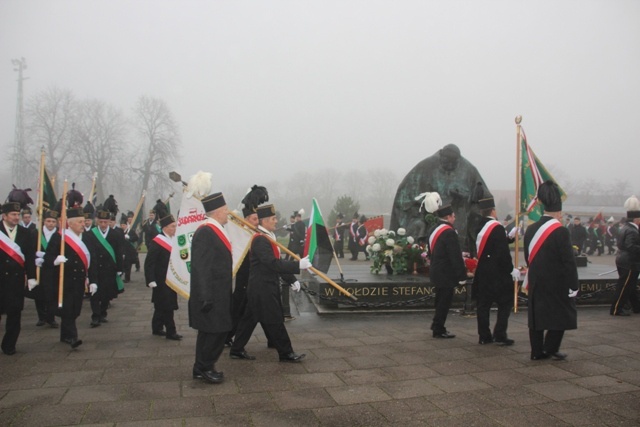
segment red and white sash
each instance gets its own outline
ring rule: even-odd
[[[90,265],[90,254],[88,249],[82,240],[75,233],[71,232],[64,232],[65,242],[75,251],[82,261],[87,271]]]
[[[222,230],[221,230],[213,224],[208,222],[207,222],[202,225],[204,225],[210,227],[222,241],[230,252],[232,252],[232,248],[230,242]]]
[[[254,239],[258,237],[264,237],[268,239],[272,249],[272,250],[276,259],[280,259],[281,254],[279,248],[274,242],[267,238],[264,234],[260,233],[255,233],[257,234],[254,234],[252,239]]]
[[[10,257],[17,262],[20,266],[24,268],[25,261],[25,257],[21,250],[20,246],[13,241],[4,233],[0,231],[0,249],[6,253]]]
[[[480,259],[489,237],[494,228],[501,224],[497,220],[491,219],[485,224],[479,233],[476,240],[477,256],[478,260]]]
[[[431,254],[433,255],[435,248],[436,243],[441,234],[445,231],[449,229],[454,229],[448,224],[442,224],[435,228],[435,229],[431,234],[429,238],[429,245]]]
[[[169,252],[173,251],[172,250],[172,245],[171,241],[168,237],[163,234],[157,234],[153,239],[153,241],[162,247]]]
[[[528,247],[529,254],[528,259],[529,268],[523,282],[522,289],[526,291],[528,288],[528,274],[534,259],[539,250],[551,233],[563,225],[556,219],[551,219],[541,226],[534,235]]]

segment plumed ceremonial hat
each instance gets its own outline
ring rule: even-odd
[[[177,221],[175,220],[174,216],[170,214],[160,219],[160,224],[161,228],[163,228]]]
[[[105,201],[103,204],[103,209],[115,215],[119,211],[117,202],[114,197],[113,195],[109,195],[109,196]]]
[[[23,189],[19,189],[14,185],[12,185],[13,189],[12,189],[7,197],[6,202],[14,202],[19,203],[20,207],[18,211],[27,207],[27,205],[34,203],[28,194],[29,191],[31,191],[31,188]]]
[[[344,215],[340,212],[339,212],[336,217],[338,219],[344,219]]]
[[[364,215],[363,215],[359,218],[359,222],[362,223],[366,222],[367,220],[366,216]]]
[[[128,211],[126,215],[128,219],[129,218],[133,218],[134,217],[134,213],[132,211]]]
[[[100,209],[100,210],[97,211],[95,217],[100,220],[109,220],[111,217],[111,213],[108,211]]]
[[[11,212],[20,212],[20,203],[16,202],[7,202],[2,205],[2,212],[3,214],[7,214]]]
[[[226,205],[223,194],[221,192],[217,192],[205,197],[201,200],[204,208],[205,212],[210,212],[215,210]]]
[[[59,214],[57,211],[53,210],[45,210],[43,214],[44,219],[57,219],[59,218]]]
[[[67,219],[76,218],[80,218],[80,217],[84,218],[84,214],[82,208],[78,207],[72,207],[66,210]]]
[[[420,208],[424,207],[424,209],[428,212],[436,215],[440,217],[449,215],[448,214],[440,215],[439,211],[448,207],[446,206],[442,207],[442,201],[439,193],[435,192],[426,192],[420,194],[413,199],[417,201],[422,200]]]
[[[352,219],[357,219],[355,220],[359,219],[360,215],[358,212],[355,212],[352,217]]]
[[[537,193],[537,197],[540,202],[544,205],[544,210],[548,212],[560,212],[562,209],[562,203],[561,194],[558,187],[556,183],[550,180],[548,180],[539,186]]]
[[[170,213],[167,208],[165,203],[160,199],[157,199],[154,207],[153,210],[156,214],[157,218],[161,218],[166,216],[170,214]]]
[[[124,213],[122,213],[120,219],[120,224],[126,224],[128,222],[127,219],[127,215]]]
[[[247,211],[251,212],[255,212],[258,206],[269,201],[268,190],[263,186],[253,185],[244,197],[241,202],[244,206],[243,210],[243,214]],[[249,215],[245,215],[245,217]]]
[[[495,208],[495,203],[493,198],[484,198],[486,199],[482,199],[478,200],[478,208],[481,210],[489,209],[491,208]]]
[[[21,215],[27,214],[31,214],[33,213],[31,209],[32,208],[27,207],[21,210]]]
[[[626,211],[626,215],[628,219],[640,218],[640,200],[634,195],[625,200],[624,207]]]
[[[258,218],[260,219],[267,218],[273,216],[277,215],[276,214],[275,206],[272,204],[267,205],[259,206],[257,209]]]
[[[83,201],[83,195],[79,191],[75,190],[75,183],[76,182],[72,183],[72,189],[67,192],[67,202],[68,206],[72,207],[81,206]]]

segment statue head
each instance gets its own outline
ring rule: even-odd
[[[439,151],[440,166],[444,171],[449,172],[453,171],[457,168],[461,156],[459,148],[454,144],[448,144]]]

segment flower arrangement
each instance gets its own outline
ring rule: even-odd
[[[372,261],[371,270],[372,274],[378,274],[383,267],[390,273],[392,269],[393,274],[404,274],[413,269],[415,264],[424,265],[425,259],[422,255],[425,249],[414,241],[416,240],[411,236],[407,236],[405,228],[399,228],[396,232],[384,229],[375,230],[373,235],[369,237],[368,241],[367,252]]]

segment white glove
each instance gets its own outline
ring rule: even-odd
[[[37,285],[38,287],[38,281],[37,283],[36,279],[28,279],[28,283],[27,281],[29,291],[33,290]]]
[[[312,263],[309,261],[308,256],[303,258],[299,260],[299,266],[300,270],[305,270],[310,268],[311,266],[312,268]]]
[[[153,282],[150,282],[147,286],[151,288],[153,288],[157,287],[157,283],[155,281],[151,281]]]
[[[123,274],[123,272],[117,272],[117,276],[122,276]]]
[[[570,290],[568,295],[571,299],[572,298],[576,297],[579,291],[580,290],[576,290],[574,291]]]
[[[45,252],[41,251],[37,251],[36,253],[36,257],[39,258],[43,258],[45,254]]]
[[[61,264],[61,263],[65,263],[67,260],[67,258],[66,257],[62,255],[58,255],[54,261],[54,266],[57,266]]]
[[[520,271],[516,268],[514,268],[511,273],[511,277],[512,277],[514,281],[519,280],[521,275],[520,276]]]
[[[98,288],[97,284],[93,283],[89,285],[89,290],[91,294],[92,295],[93,295],[97,292]]]
[[[515,227],[513,227],[508,234],[509,239],[510,238],[514,238],[516,234],[517,230],[517,228]]]
[[[291,289],[295,291],[295,292],[299,292],[301,287],[301,285],[299,281],[296,281],[290,285]]]
[[[131,239],[130,238],[130,237],[127,233],[125,236],[126,241],[127,240]]]
[[[42,267],[43,263],[44,263],[44,259],[42,258],[36,258],[35,261],[36,266],[38,267]]]
[[[460,281],[459,282],[458,281],[459,285],[464,285],[468,282],[465,280]]]

